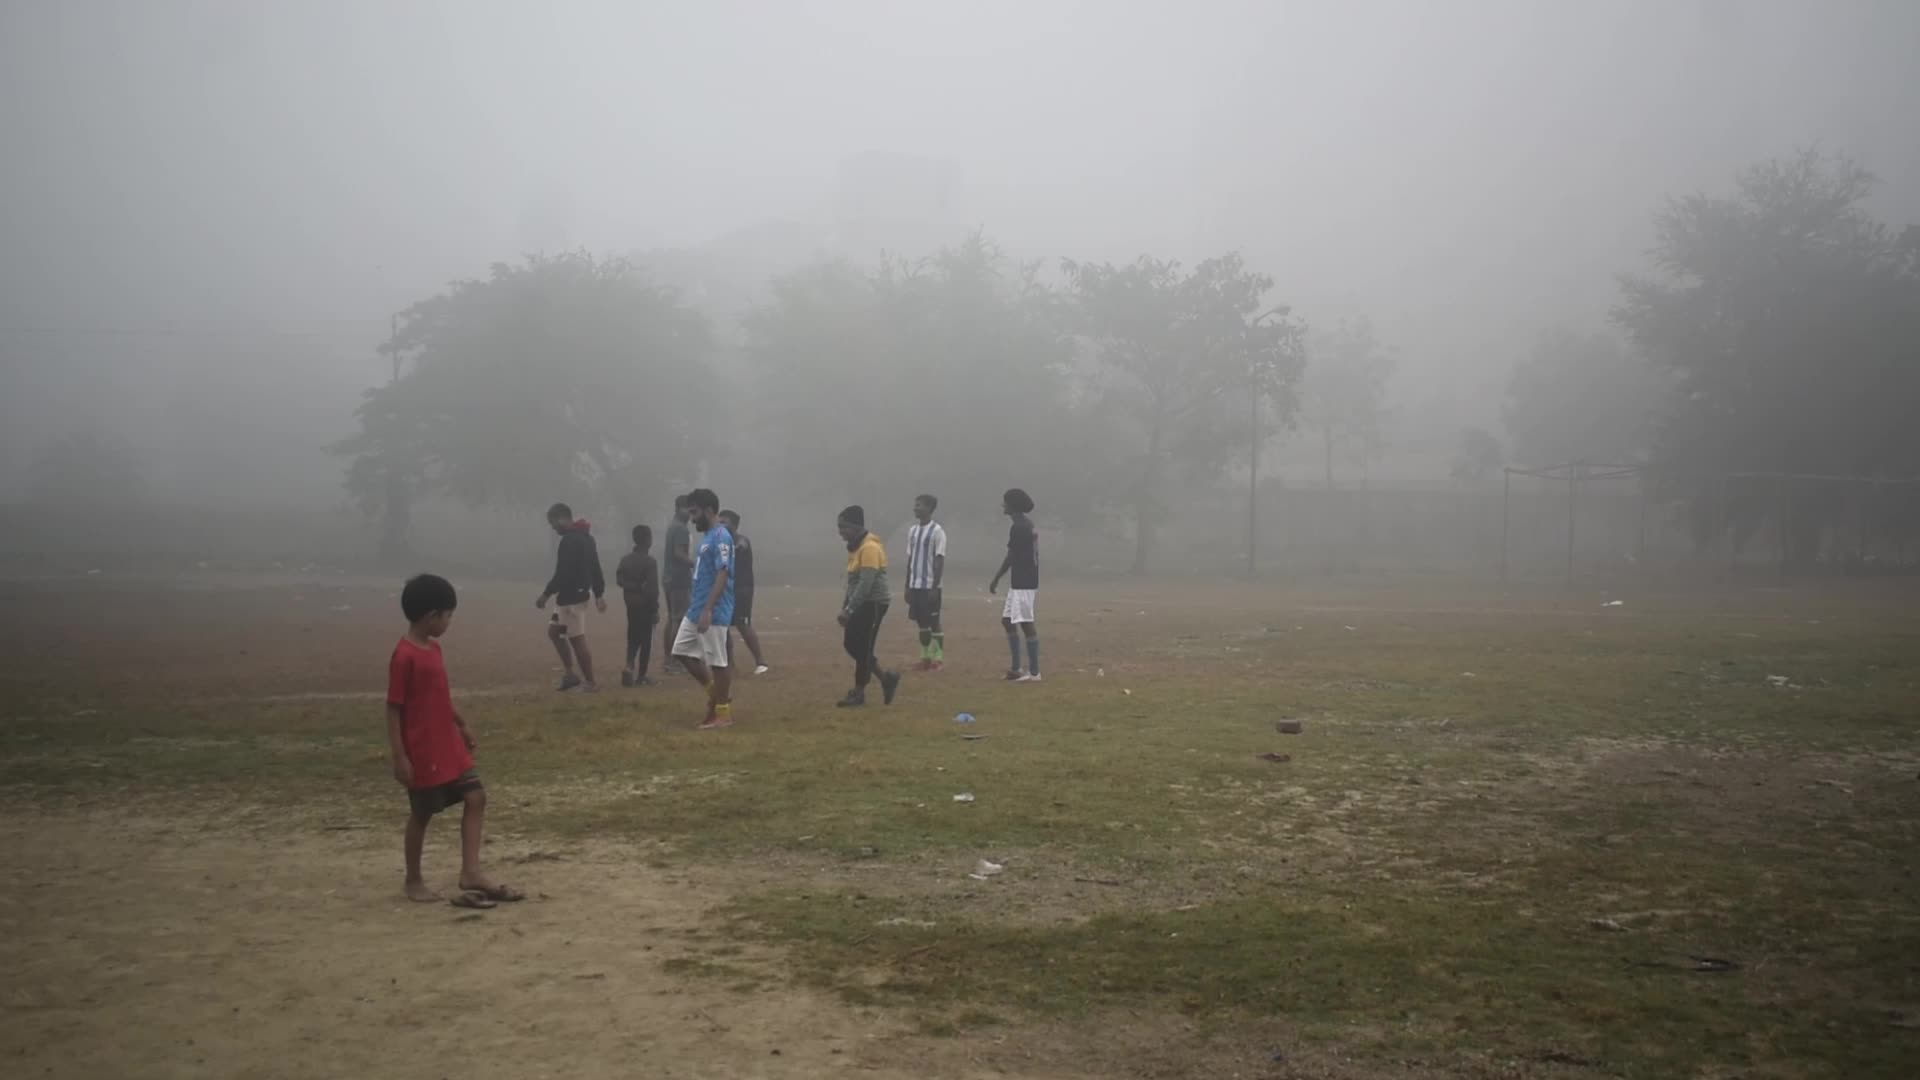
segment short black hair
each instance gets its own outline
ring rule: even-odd
[[[690,496],[683,494],[675,497],[674,504],[675,511],[681,511],[687,509],[690,504]]]
[[[1017,488],[1010,488],[1003,494],[1003,504],[1010,509],[1019,513],[1031,513],[1035,507],[1034,501],[1024,490]]]
[[[710,489],[698,488],[689,493],[686,497],[689,508],[698,507],[713,513],[718,513],[720,504],[716,493]]]
[[[916,496],[915,503],[924,503],[930,511],[938,508],[938,499],[929,493]]]
[[[457,596],[453,585],[445,578],[432,574],[420,574],[408,580],[403,587],[400,598],[402,610],[409,623],[417,623],[436,612],[444,611],[451,612],[457,608]]]
[[[742,520],[738,512],[730,509],[726,509],[720,511],[718,516],[731,522],[732,524],[737,526]]]
[[[574,520],[574,514],[569,505],[563,502],[557,502],[548,509],[546,517],[550,521],[561,518],[570,521]]]
[[[634,526],[631,533],[632,539],[636,547],[643,548],[650,548],[652,539],[652,531],[650,526],[642,524]]]

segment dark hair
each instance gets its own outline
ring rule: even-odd
[[[1008,508],[1019,513],[1031,513],[1035,507],[1034,501],[1024,490],[1017,488],[1010,488],[1003,494],[1003,504]]]
[[[684,510],[688,508],[690,503],[690,497],[685,494],[675,496],[674,505],[676,512]]]
[[[574,518],[574,514],[570,507],[563,502],[557,502],[548,509],[546,517],[550,521],[561,518],[571,522]]]
[[[631,533],[632,539],[636,547],[649,548],[652,540],[652,531],[650,526],[642,524],[634,526]]]
[[[417,623],[436,612],[444,611],[451,612],[457,608],[457,597],[454,587],[447,579],[433,574],[420,574],[408,580],[403,587],[400,598],[402,610],[409,623]]]
[[[930,511],[937,509],[938,503],[938,499],[934,496],[930,494],[923,494],[916,496],[916,503],[924,503]]]
[[[729,521],[732,525],[736,526],[740,523],[741,519],[740,515],[736,511],[729,509],[720,511],[718,516]]]
[[[717,513],[720,504],[716,493],[710,489],[700,488],[692,491],[686,497],[689,508],[698,507],[713,513]]]

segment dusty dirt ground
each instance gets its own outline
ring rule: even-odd
[[[791,986],[774,993],[736,993],[711,980],[676,978],[662,968],[719,893],[715,881],[646,869],[615,853],[575,851],[558,860],[515,863],[529,853],[495,850],[501,877],[527,883],[529,900],[480,913],[404,900],[388,838],[352,831],[303,840],[251,837],[178,819],[104,813],[86,817],[8,816],[0,833],[18,889],[0,917],[0,964],[9,974],[0,1038],[15,1077],[441,1077],[477,1072],[506,1077],[746,1077],[823,1075],[842,1070],[907,1078],[914,1070],[875,1068],[865,1060],[870,1045],[901,1033],[900,1021],[857,1012]]]

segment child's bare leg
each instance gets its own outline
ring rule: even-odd
[[[588,685],[596,685],[594,676],[592,655],[586,637],[583,635],[569,639],[572,650],[576,656],[581,677]]]
[[[406,872],[405,893],[409,899],[422,902],[439,900],[440,896],[425,884],[422,872],[422,860],[425,834],[430,819],[410,813],[405,831],[404,850]]]
[[[462,859],[459,883],[462,889],[490,889],[494,884],[483,871],[481,861],[486,795],[484,788],[477,787],[466,793],[463,799],[463,815],[461,825]]]
[[[557,623],[549,625],[548,634],[549,638],[555,648],[567,674],[572,675],[575,669],[573,651],[569,646],[564,627]]]

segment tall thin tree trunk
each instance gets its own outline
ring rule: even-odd
[[[1163,435],[1162,424],[1156,420],[1151,429],[1147,458],[1134,500],[1136,540],[1134,558],[1129,572],[1136,576],[1144,576],[1147,572],[1154,539],[1156,502],[1158,492]]]

